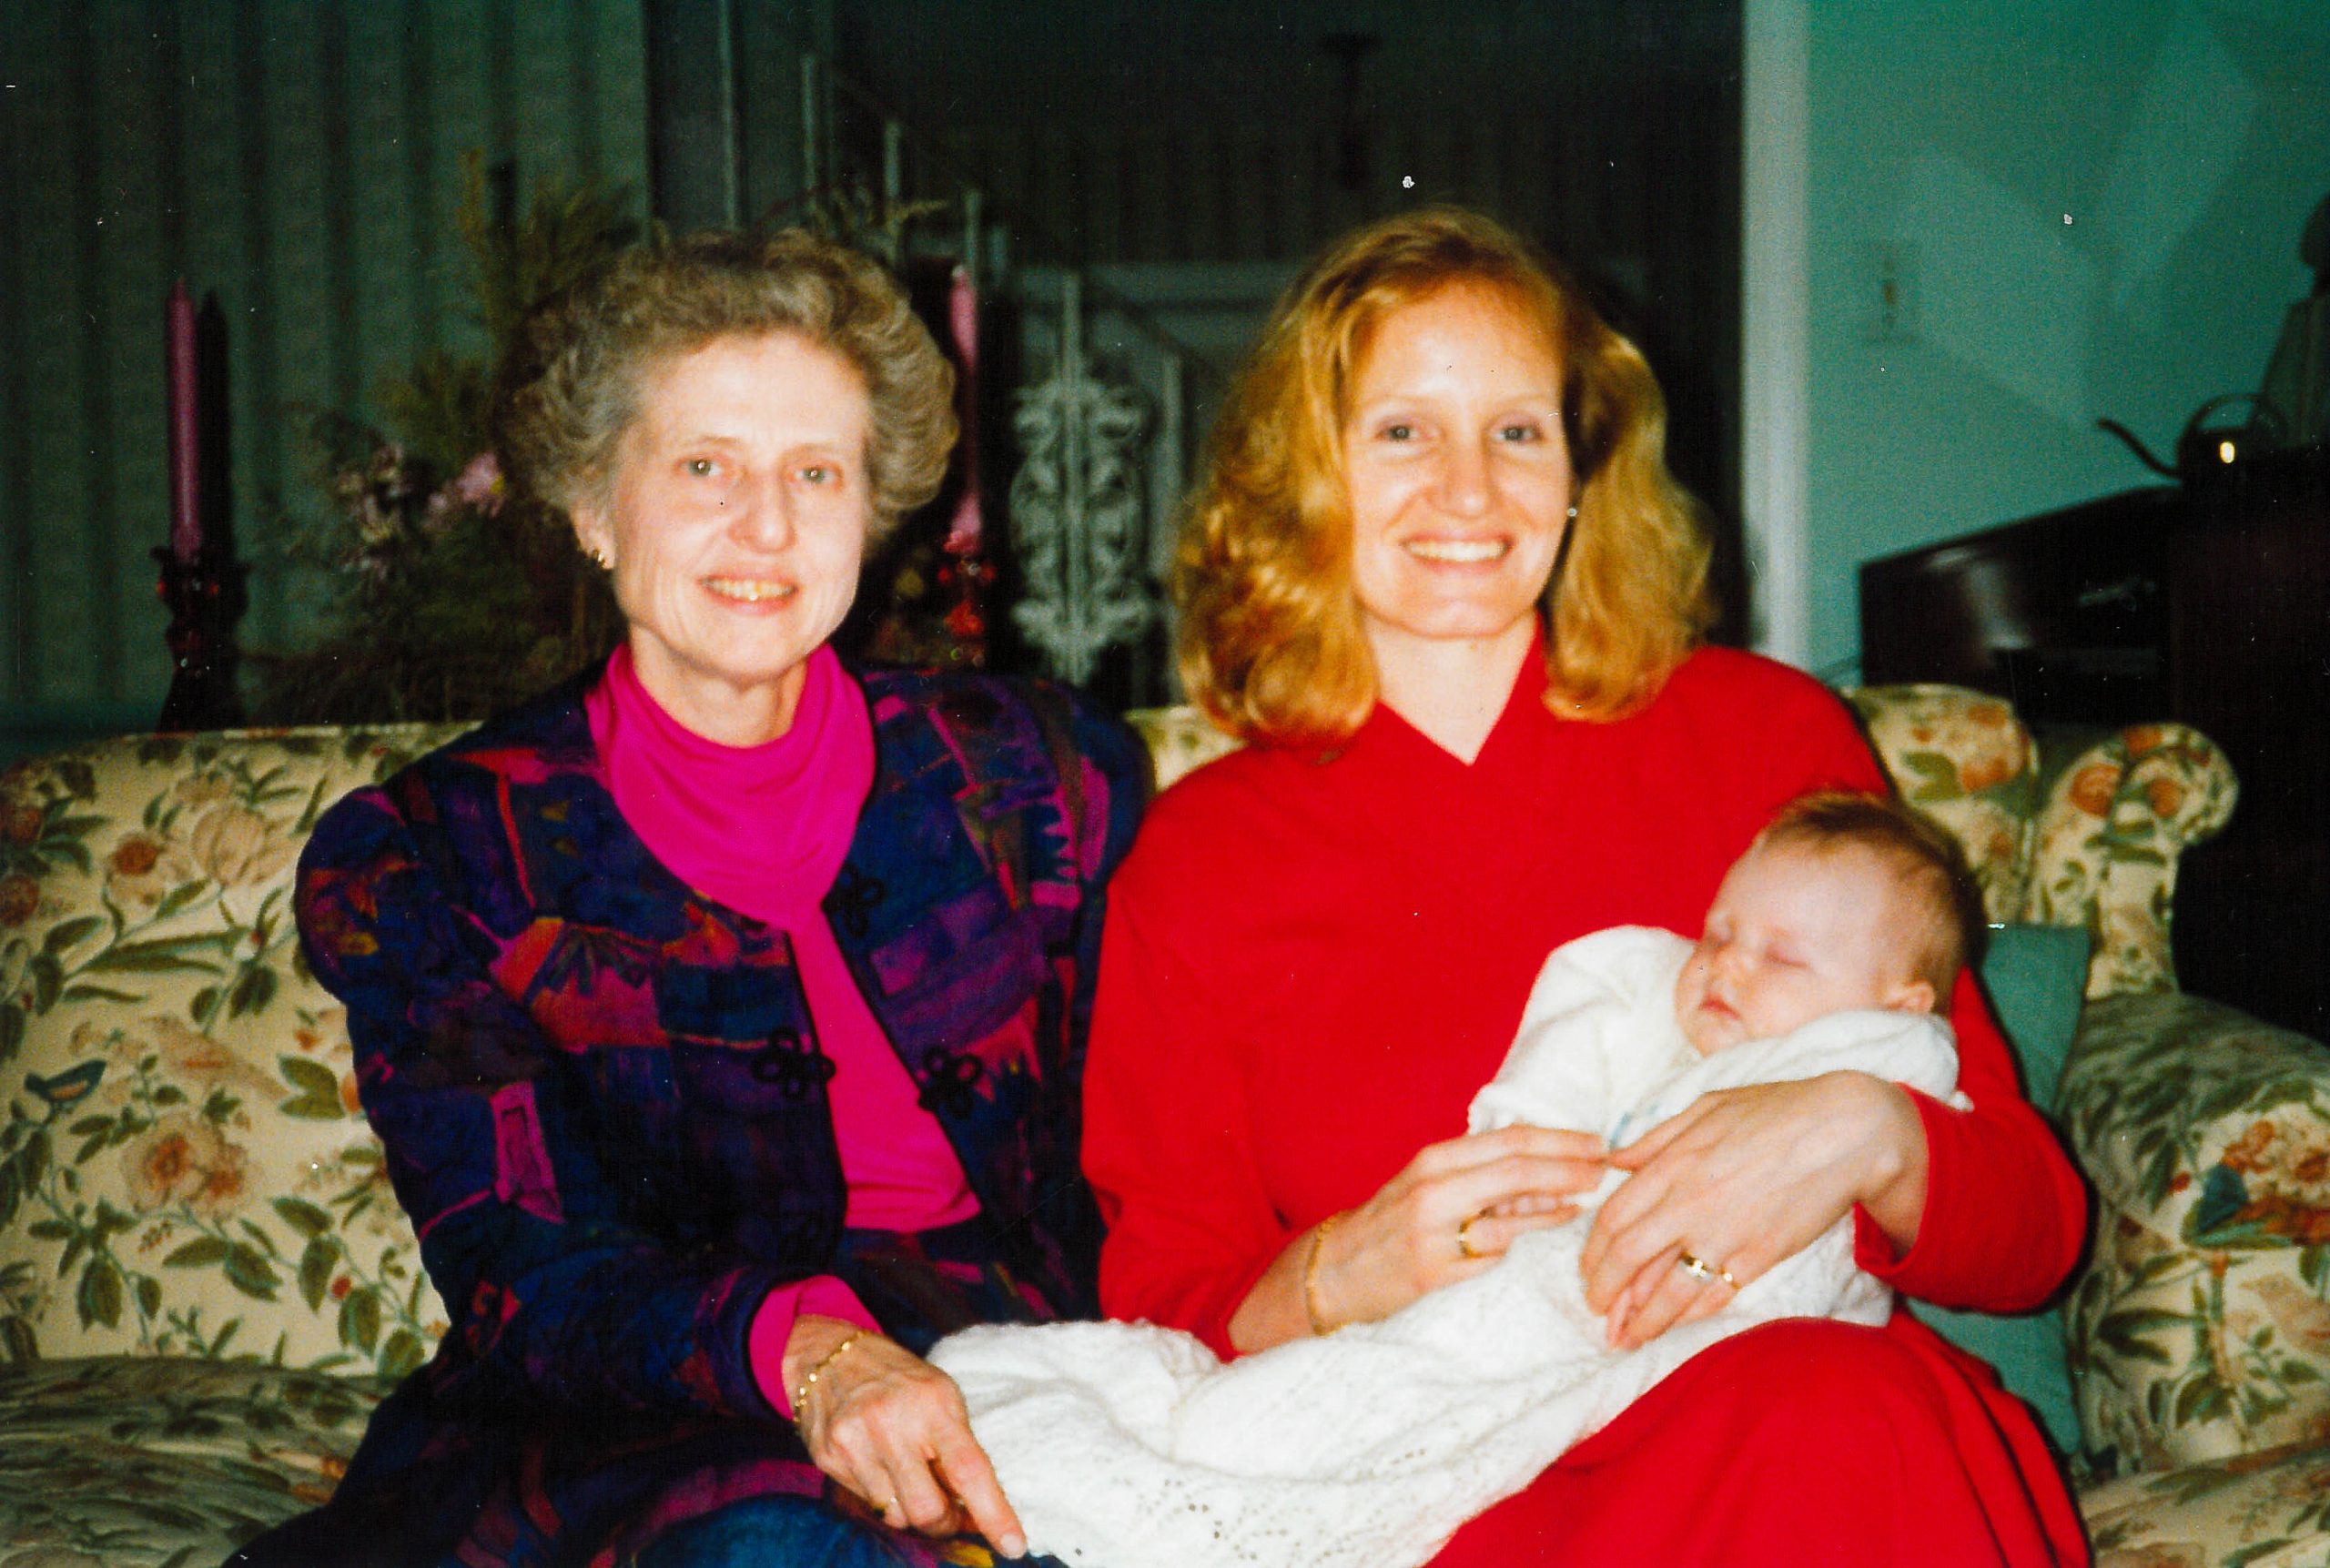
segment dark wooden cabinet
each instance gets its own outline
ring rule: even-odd
[[[2241,780],[2241,801],[2225,833],[2185,858],[2176,899],[2175,943],[2183,984],[2321,1037],[2330,1034],[2330,451],[2318,448],[2254,458],[2191,483],[2136,490],[1866,564],[1859,574],[1865,682],[1949,681],[2005,694],[2033,726],[2105,724],[2166,716],[2195,725],[2224,746]]]

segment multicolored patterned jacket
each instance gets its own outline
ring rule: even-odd
[[[452,1324],[435,1359],[382,1407],[333,1509],[346,1524],[461,1546],[461,1562],[587,1561],[638,1526],[707,1462],[727,1466],[729,1490],[814,1490],[819,1479],[757,1388],[745,1351],[749,1320],[771,1287],[814,1273],[841,1272],[845,1187],[823,1084],[831,1077],[782,934],[697,895],[658,863],[616,811],[574,682],[339,804],[317,825],[300,866],[299,913],[307,962],[348,1008],[363,1100]],[[982,1209],[993,1258],[1049,1316],[1090,1314],[1099,1221],[1078,1168],[1081,1056],[1108,875],[1129,846],[1146,793],[1147,759],[1130,733],[1065,691],[978,675],[862,673],[876,734],[876,779],[826,909],[851,971],[957,1152]]]

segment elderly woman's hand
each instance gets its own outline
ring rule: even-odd
[[[973,1436],[960,1391],[947,1374],[895,1341],[839,1319],[805,1314],[797,1320],[784,1357],[787,1385],[797,1390],[811,1368],[819,1375],[795,1410],[796,1424],[813,1462],[832,1479],[872,1506],[888,1524],[934,1536],[953,1535],[967,1524],[1008,1558],[1025,1555],[1026,1537],[983,1450]],[[855,1340],[836,1358],[833,1350],[853,1335]]]
[[[1524,1232],[1556,1226],[1576,1215],[1575,1195],[1592,1189],[1604,1176],[1605,1146],[1599,1138],[1583,1132],[1517,1126],[1427,1146],[1365,1203],[1340,1217],[1319,1243],[1311,1307],[1332,1325],[1381,1320],[1431,1291],[1488,1269]],[[1292,1250],[1307,1254],[1307,1242]]]
[[[1581,1257],[1588,1306],[1607,1317],[1612,1344],[1631,1350],[1676,1326],[1707,1318],[1768,1269],[1794,1255],[1859,1203],[1900,1248],[1913,1242],[1925,1200],[1927,1167],[1923,1128],[1913,1102],[1899,1087],[1866,1074],[1839,1071],[1808,1080],[1748,1087],[1709,1093],[1610,1158],[1612,1165],[1634,1173],[1606,1200]],[[1700,1259],[1711,1272],[1701,1276],[1680,1266],[1687,1257]]]

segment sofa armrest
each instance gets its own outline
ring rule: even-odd
[[[2059,1112],[2076,1158],[2096,1189],[2092,1258],[2065,1307],[2066,1338],[2088,1462],[2098,1474],[2125,1473],[2260,1451],[2330,1430],[2330,1048],[2216,1003],[2172,992],[2105,997],[2089,1004],[2062,1080]]]
[[[2133,725],[2097,743],[2075,757],[2054,781],[2038,819],[2029,918],[2045,924],[2085,926],[2094,941],[2086,994],[2092,998],[2123,993],[2173,991],[2176,986],[2170,940],[2170,917],[2181,853],[2217,834],[2229,819],[2238,797],[2238,781],[2224,753],[2203,734],[2181,723]]]

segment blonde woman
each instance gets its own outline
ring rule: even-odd
[[[1859,1265],[1908,1295],[2000,1310],[2035,1304],[2068,1273],[2084,1230],[2084,1192],[2052,1136],[2020,1094],[2004,1045],[1978,995],[1959,982],[1964,1111],[1862,1073],[1711,1093],[1622,1150],[1577,1133],[1516,1128],[1464,1138],[1466,1102],[1498,1067],[1546,951],[1614,924],[1694,931],[1724,872],[1784,802],[1819,786],[1881,790],[1881,774],[1839,702],[1807,677],[1749,655],[1704,646],[1706,545],[1691,509],[1665,471],[1663,402],[1645,363],[1568,282],[1508,232],[1472,214],[1438,208],[1389,218],[1335,246],[1292,289],[1224,417],[1183,551],[1183,673],[1197,701],[1251,744],[1162,796],[1113,886],[1086,1083],[1086,1166],[1110,1226],[1100,1265],[1104,1309],[1193,1331],[1225,1356],[1377,1319],[1493,1265],[1520,1234],[1562,1223],[1610,1166],[1629,1176],[1599,1212],[1583,1259],[1588,1301],[1624,1346],[1702,1319],[1842,1218],[1855,1221]],[[1443,1564],[2084,1561],[2080,1524],[2031,1416],[1982,1368],[1898,1312],[1882,1329],[1807,1320],[1764,1326],[1712,1347],[1448,1545]]]

